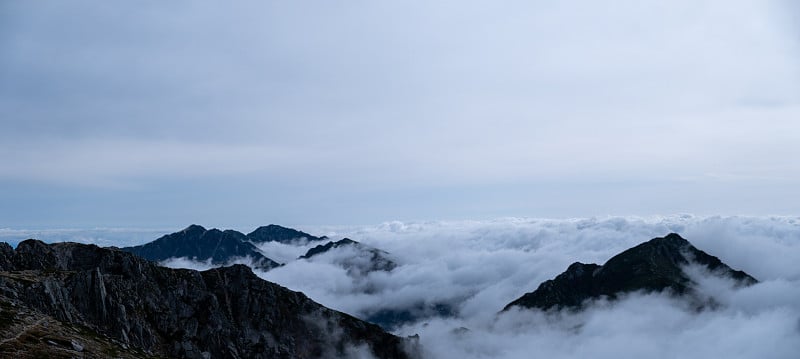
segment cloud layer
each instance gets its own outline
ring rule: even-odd
[[[546,357],[550,358],[615,357],[689,358],[712,357],[749,358],[792,358],[800,347],[800,254],[800,217],[697,217],[688,215],[650,218],[622,217],[559,220],[513,218],[490,221],[426,222],[389,222],[374,226],[302,228],[334,238],[346,236],[390,252],[400,266],[389,272],[374,272],[356,276],[335,264],[345,252],[324,254],[308,260],[295,261],[259,276],[305,293],[324,305],[367,319],[380,309],[408,310],[419,318],[394,329],[399,335],[419,334],[425,352],[433,358],[507,358]],[[692,268],[686,269],[700,286],[701,295],[715,298],[720,308],[698,312],[690,304],[659,294],[633,294],[616,303],[598,301],[582,313],[515,311],[497,314],[509,302],[565,270],[574,261],[602,263],[615,254],[644,241],[672,232],[680,233],[700,249],[719,257],[733,268],[746,271],[762,282],[749,288],[734,288],[732,283]],[[447,305],[451,309],[442,316],[436,305]],[[295,247],[296,254],[307,248]]]

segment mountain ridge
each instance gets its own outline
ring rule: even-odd
[[[207,229],[199,225],[193,224],[180,231],[162,236],[155,240],[141,245],[121,248],[121,250],[133,253],[148,260],[157,261],[183,257],[201,261],[209,260],[213,265],[226,265],[235,259],[249,257],[254,268],[265,271],[281,266],[281,264],[267,257],[240,232],[232,230]]]
[[[515,307],[546,310],[567,308],[578,309],[588,300],[604,297],[613,300],[620,295],[636,291],[651,292],[669,291],[679,296],[692,295],[694,283],[683,270],[684,266],[695,263],[714,273],[731,278],[741,285],[752,285],[759,281],[743,271],[732,269],[718,258],[700,250],[676,233],[671,233],[666,236],[655,238],[628,249],[612,257],[602,265],[577,262],[571,264],[566,271],[551,279],[541,283],[536,290],[527,293],[503,307],[503,312]]]
[[[404,350],[413,343],[384,332],[380,327],[319,305],[304,295],[258,278],[248,266],[238,265],[202,271],[166,268],[121,250],[74,243],[46,244],[37,240],[27,240],[20,243],[16,250],[8,251],[10,246],[0,246],[0,296],[3,300],[50,316],[67,325],[85,326],[112,338],[126,347],[140,349],[149,355],[192,358],[224,357],[235,358],[308,358],[326,356],[346,356],[349,350],[366,346],[377,358],[408,358],[412,356]]]
[[[277,242],[286,244],[290,244],[295,241],[304,240],[310,242],[327,240],[329,238],[325,236],[317,237],[298,230],[273,224],[265,226],[261,226],[246,235],[247,239],[257,244],[268,242]]]
[[[350,274],[357,275],[362,275],[369,272],[378,271],[390,271],[397,267],[397,264],[389,258],[389,253],[380,249],[366,245],[348,238],[345,238],[338,241],[331,241],[311,248],[303,255],[297,258],[307,260],[339,248],[353,248],[356,252],[355,258],[335,261],[338,264],[345,268]]]

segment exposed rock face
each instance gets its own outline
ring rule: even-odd
[[[0,271],[10,270],[14,267],[10,260],[13,256],[14,250],[9,244],[4,242],[0,242]]]
[[[136,348],[153,355],[190,358],[299,358],[346,357],[354,348],[365,347],[379,358],[409,358],[404,349],[408,342],[385,332],[377,326],[319,305],[302,294],[258,278],[244,264],[202,271],[164,268],[124,251],[74,243],[60,243],[48,245],[36,240],[28,240],[20,243],[13,253],[0,249],[0,263],[9,263],[14,267],[0,271],[0,299],[18,306],[27,307],[69,325],[81,325],[114,339],[124,347]]]
[[[374,271],[390,271],[398,265],[389,258],[389,253],[384,251],[346,238],[335,242],[330,241],[323,245],[319,245],[308,250],[306,254],[298,258],[301,259],[308,259],[336,249],[347,249],[352,250],[351,255],[347,255],[336,259],[334,262],[344,267],[350,274],[359,275]]]
[[[191,225],[184,230],[164,236],[152,242],[139,246],[122,248],[122,250],[133,253],[143,258],[155,261],[163,261],[171,258],[184,257],[201,261],[210,260],[213,265],[224,265],[237,258],[249,257],[254,267],[265,271],[280,266],[280,264],[263,255],[247,238],[244,234],[231,230],[221,231],[217,229],[208,230],[198,225]]]
[[[115,340],[84,326],[69,324],[62,322],[31,308],[10,302],[0,296],[0,358],[18,358],[22,359],[55,358],[71,359],[76,358],[92,359],[109,358],[156,358],[155,356],[134,348],[126,347],[121,343]],[[15,276],[21,279],[31,274],[0,272],[0,276]]]
[[[287,244],[291,244],[296,241],[309,241],[307,242],[327,240],[326,236],[317,237],[304,232],[289,228],[284,227],[277,225],[271,224],[266,226],[262,226],[247,235],[247,239],[257,244],[267,242],[277,242]]]
[[[504,310],[516,306],[546,310],[553,308],[579,308],[586,300],[603,297],[614,300],[621,294],[637,291],[654,292],[667,290],[677,295],[688,295],[692,293],[694,284],[682,268],[692,263],[699,265],[716,274],[734,279],[741,285],[751,285],[758,281],[744,272],[732,269],[717,258],[699,250],[677,234],[672,233],[662,238],[656,238],[629,249],[609,259],[604,265],[576,263],[571,264],[566,271],[552,280],[545,281],[533,292],[528,293],[507,305]]]

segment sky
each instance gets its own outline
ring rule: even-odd
[[[364,224],[395,220],[482,219],[512,216],[553,218],[684,213],[703,215],[793,215],[800,210],[800,67],[800,7],[788,0],[564,1],[361,1],[223,2],[197,1],[114,3],[99,1],[48,2],[4,1],[0,5],[0,229],[126,227],[180,229],[191,223],[224,228],[248,228],[263,224]]]

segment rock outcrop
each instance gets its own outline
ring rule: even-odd
[[[687,265],[696,264],[716,275],[732,278],[740,285],[755,284],[757,280],[743,271],[734,270],[716,258],[696,248],[677,234],[672,233],[662,238],[656,238],[629,249],[609,259],[604,265],[576,263],[571,264],[566,271],[554,279],[543,282],[535,291],[528,293],[508,304],[504,310],[514,307],[533,308],[544,310],[565,308],[578,309],[588,300],[602,297],[613,300],[623,294],[637,291],[648,292],[668,291],[679,296],[691,296],[694,291],[694,283],[684,270]]]
[[[384,251],[352,240],[347,238],[337,241],[330,241],[323,245],[316,246],[308,250],[304,255],[299,257],[299,259],[309,259],[335,250],[348,251],[343,256],[335,258],[333,262],[347,269],[349,274],[354,275],[362,275],[374,271],[390,271],[397,267],[397,264],[389,258],[389,253]]]
[[[75,243],[46,244],[36,240],[25,240],[12,252],[0,246],[0,298],[4,303],[54,318],[64,326],[84,328],[112,339],[121,348],[135,350],[143,355],[191,358],[298,358],[347,357],[359,351],[369,351],[377,358],[408,358],[408,341],[387,333],[377,326],[322,306],[303,295],[259,278],[245,265],[237,265],[200,272],[192,270],[164,268],[125,251]]]
[[[183,257],[200,261],[209,261],[215,265],[225,265],[236,259],[248,258],[254,269],[266,271],[282,265],[262,254],[248,239],[244,234],[233,230],[227,230],[223,231],[216,229],[207,230],[200,225],[191,225],[184,230],[163,236],[152,242],[143,245],[122,248],[122,250],[133,253],[148,260],[157,261],[162,261],[173,258]]]

